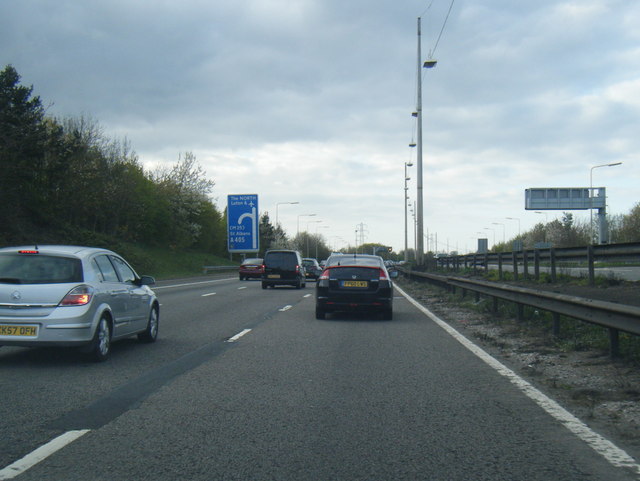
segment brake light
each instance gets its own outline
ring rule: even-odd
[[[39,251],[37,250],[19,250],[18,253],[21,254],[39,254]]]
[[[300,266],[298,265],[296,265],[296,273],[300,273]]]
[[[93,288],[89,286],[78,286],[67,293],[60,303],[59,306],[78,306],[87,305],[91,300],[93,296],[94,292]]]
[[[328,280],[329,278],[329,269],[324,269],[322,273],[319,278],[319,280]]]
[[[381,269],[379,270],[380,274],[380,280],[389,280],[388,277],[383,269]]]

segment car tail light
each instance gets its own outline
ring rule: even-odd
[[[328,280],[329,278],[329,274],[330,270],[328,269],[324,269],[318,280]]]
[[[19,250],[18,253],[21,254],[39,254],[39,251],[37,250]]]
[[[379,276],[380,280],[389,280],[388,276],[387,275],[383,269],[380,269],[379,272]]]
[[[93,296],[94,292],[93,288],[85,285],[86,286],[79,286],[69,291],[59,304],[61,306],[78,306],[87,305],[91,300]]]

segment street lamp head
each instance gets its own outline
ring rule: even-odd
[[[411,142],[409,145],[409,147],[416,147],[417,144],[415,142]]]
[[[418,117],[418,112],[413,111],[411,115],[413,116],[411,117]]]
[[[412,167],[413,165],[413,164],[410,160],[407,164],[406,162],[406,166],[408,167]]]
[[[437,62],[435,59],[429,59],[423,63],[423,68],[432,68],[436,66]]]

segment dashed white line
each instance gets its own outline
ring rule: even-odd
[[[246,289],[248,287],[245,286],[241,286],[243,287],[239,287],[238,290]]]
[[[243,336],[252,331],[250,330],[252,329],[244,329],[244,330],[232,337],[227,340],[226,342],[235,342]]]
[[[211,292],[213,293],[207,293],[202,295],[202,297],[205,297],[212,296],[216,295],[216,292]]]
[[[526,395],[578,437],[582,440],[614,466],[622,468],[627,468],[640,475],[640,466],[633,457],[607,439],[592,430],[584,423],[553,400],[545,395],[528,382],[520,377],[515,373],[465,337],[452,327],[416,301],[396,285],[393,286],[411,303],[447,332],[461,344],[517,387]]]
[[[302,297],[307,298],[313,295],[311,294],[307,294]]]
[[[5,480],[14,478],[45,459],[85,434],[91,430],[79,430],[69,431],[57,437],[15,462],[0,471],[0,480]]]
[[[281,312],[283,312],[288,310],[292,308],[292,306],[291,305],[287,305],[282,308],[278,310]]]
[[[209,280],[205,281],[191,282],[189,283],[175,284],[163,286],[153,286],[153,290],[173,288],[180,287],[191,286],[203,284],[212,283],[223,282],[238,279],[234,277],[235,278],[226,278]]]

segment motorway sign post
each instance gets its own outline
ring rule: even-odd
[[[259,251],[259,237],[258,198],[258,194],[249,194],[247,195],[228,195],[227,218],[227,227],[228,249],[229,253],[254,253]]]

